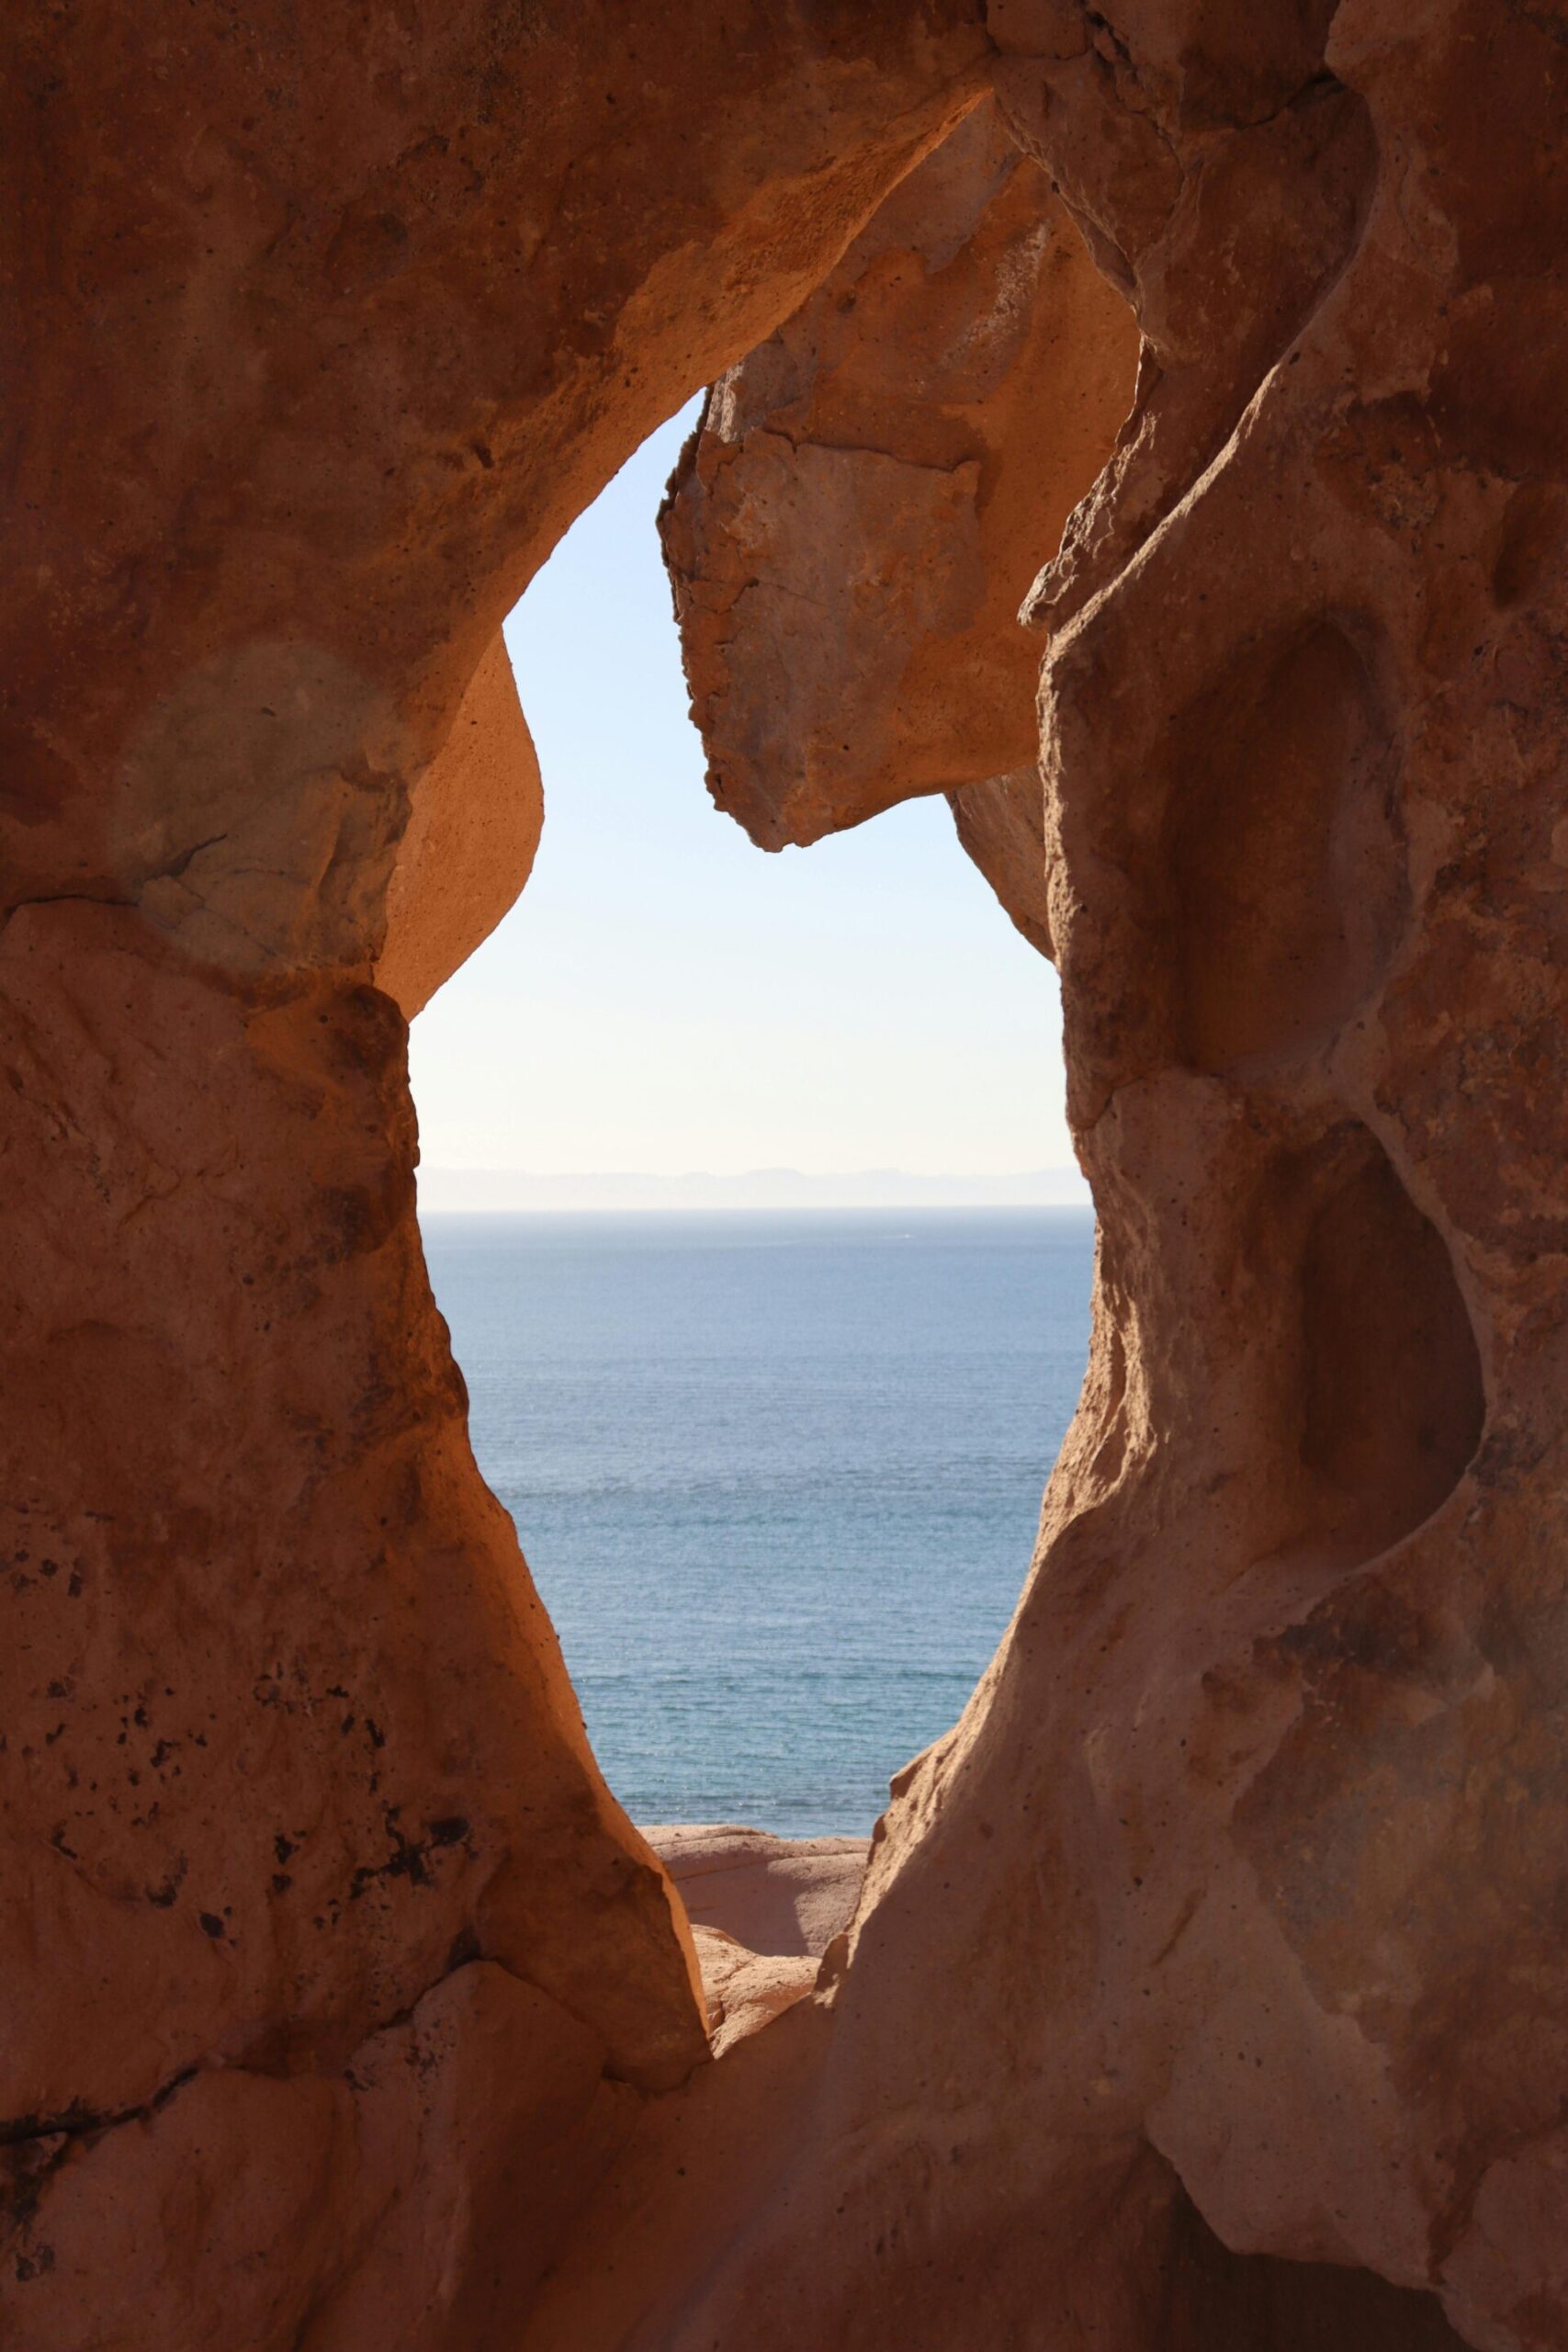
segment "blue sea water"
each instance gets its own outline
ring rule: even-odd
[[[511,1514],[561,1640],[602,1770],[635,1819],[743,1821],[791,1835],[866,1831],[886,1801],[888,1777],[954,1721],[1004,1629],[1028,1566],[1044,1480],[1076,1403],[1088,1342],[1093,1222],[1086,1210],[428,1215],[422,1220],[432,1280],[469,1388],[471,1437],[482,1472]]]

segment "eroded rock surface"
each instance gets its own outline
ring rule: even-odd
[[[540,773],[503,640],[498,635],[488,647],[454,717],[446,743],[414,783],[408,825],[399,845],[386,897],[386,933],[374,967],[376,986],[394,999],[410,1021],[488,935],[514,902],[528,879],[544,820]]]
[[[710,2041],[716,2058],[813,1991],[823,1954],[851,1923],[864,1877],[870,1842],[863,1838],[829,1837],[790,1839],[739,1826],[677,1825],[645,1827],[644,1834],[668,1870],[690,1918],[708,2010]]]
[[[18,375],[4,786],[6,1513],[4,2337],[32,2352],[940,2352],[986,2343],[1051,2352],[1562,2352],[1568,2340],[1565,1361],[1563,701],[1568,51],[1552,12],[1472,0],[1113,0],[776,11],[612,9],[210,15],[153,5],[130,18],[17,20],[13,313]],[[968,846],[1062,967],[1072,1119],[1101,1218],[1092,1360],[1015,1622],[959,1726],[897,1778],[849,1929],[791,1956],[699,1926],[725,2012],[710,2064],[693,1932],[664,1867],[604,1791],[508,1522],[479,1482],[412,1217],[412,1136],[400,1013],[478,936],[526,859],[526,821],[442,905],[475,784],[434,787],[466,692],[508,701],[483,652],[533,566],[646,428],[719,379],[670,526],[719,789],[763,839],[805,841],[917,791],[954,790]],[[1136,398],[1102,473],[1074,384],[1124,385],[1128,309],[1142,336]],[[770,685],[761,615],[803,582],[820,609]]]
[[[988,104],[977,108],[885,204],[811,301],[715,386],[660,516],[694,715],[704,735],[713,797],[765,848],[808,842],[919,793],[949,793],[963,841],[1023,931],[1042,944],[1036,645],[1015,619],[1042,560],[1106,462],[1131,402],[1138,345],[1132,313],[1093,265],[1070,216]]]
[[[757,1953],[819,1958],[852,1918],[863,1879],[869,1849],[868,1839],[846,1836],[786,1838],[758,1829],[728,1825],[645,1826],[643,1835],[665,1865],[694,1925],[717,1928]]]
[[[524,739],[494,649],[502,617],[561,530],[657,421],[769,333],[833,265],[881,197],[975,99],[987,42],[969,7],[697,8],[683,22],[676,73],[666,7],[252,7],[242,18],[159,1],[112,16],[13,17],[6,31],[8,486],[0,959],[7,1245],[0,1282],[6,1418],[0,1530],[10,1615],[0,1666],[5,1788],[0,2121],[10,2172],[0,2335],[61,2351],[505,2343],[534,2262],[455,2235],[527,2198],[531,2248],[604,2156],[602,2123],[708,2059],[693,1940],[660,1866],[605,1790],[512,1528],[473,1466],[462,1389],[422,1267],[402,1016],[377,976],[412,1004],[491,920],[527,858],[527,780],[493,847],[452,821],[475,791],[461,706],[477,693],[525,769]],[[409,2062],[370,2057],[452,1989],[440,2032]]]
[[[1048,929],[1062,967],[1072,1120],[1101,1216],[1093,1357],[1018,1618],[962,1724],[900,1783],[829,2002],[834,2030],[784,2190],[660,2344],[824,2342],[870,2346],[1468,2345],[1519,2352],[1568,2345],[1557,2048],[1568,2025],[1568,1975],[1556,1942],[1568,1757],[1553,1670],[1564,1623],[1562,1090],[1545,1085],[1566,976],[1556,657],[1564,605],[1558,435],[1522,320],[1559,360],[1568,159],[1558,115],[1568,60],[1554,20],[1448,1],[1281,10],[998,4],[998,101],[1144,330],[1138,396],[1115,454],[1028,600],[1047,630],[1042,695]],[[811,474],[803,470],[791,528],[809,542]]]

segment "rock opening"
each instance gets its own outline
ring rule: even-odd
[[[1568,2033],[1565,1098],[1563,382],[1568,374],[1568,49],[1550,8],[1444,0],[1258,8],[1248,0],[837,0],[390,9],[146,1],[135,11],[11,11],[4,89],[12,376],[0,998],[6,1183],[3,1703],[6,2243],[0,2319],[9,2351],[942,2352],[969,2344],[1166,2352],[1173,2172],[1238,2262],[1188,2229],[1199,2332],[1545,2352],[1568,2345],[1562,2085]],[[652,426],[706,383],[718,387],[667,526],[716,791],[762,841],[800,841],[940,789],[1013,918],[1061,961],[1073,1121],[1115,1273],[1024,1601],[961,1723],[900,1778],[853,1915],[784,2015],[737,1984],[735,2039],[713,2059],[688,1922],[592,1765],[550,1625],[464,1441],[461,1392],[420,1261],[400,1013],[483,935],[532,854],[525,807],[453,895],[477,791],[452,729],[504,616],[558,534]]]

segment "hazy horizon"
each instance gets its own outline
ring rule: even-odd
[[[507,623],[506,638],[544,777],[546,821],[535,871],[516,908],[412,1024],[410,1059],[429,1187],[437,1170],[517,1170],[570,1181],[580,1171],[639,1171],[668,1180],[692,1171],[932,1170],[971,1181],[1073,1165],[1064,1111],[1056,975],[1013,928],[960,845],[942,797],[915,800],[806,850],[761,853],[707,798],[703,746],[691,722],[654,518],[691,412],[658,431],[570,530]]]
[[[891,1209],[1090,1207],[1089,1189],[1077,1169],[1050,1168],[986,1174],[922,1171],[885,1168],[825,1171],[777,1167],[732,1171],[581,1170],[558,1173],[509,1170],[420,1168],[419,1204],[423,1213],[685,1209],[730,1206],[760,1209],[874,1207]]]

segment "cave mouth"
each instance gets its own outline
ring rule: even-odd
[[[1017,1604],[1049,1470],[1077,1404],[1088,1353],[1094,1220],[1074,1172],[1055,1206],[1027,1205],[1042,1185],[987,1182],[972,1165],[1071,1161],[1065,1125],[1015,1114],[1014,1089],[1038,1099],[1056,1012],[1053,969],[1002,917],[937,797],[905,804],[795,856],[764,857],[707,804],[652,520],[686,416],[657,433],[567,537],[508,629],[524,706],[539,743],[548,815],[535,874],[513,912],[413,1025],[410,1064],[423,1131],[421,1212],[428,1269],[469,1394],[469,1434],[485,1480],[513,1518],[610,1787],[638,1822],[734,1821],[792,1836],[869,1833],[896,1772],[958,1718]],[[839,1186],[773,1166],[779,1159],[921,1167],[953,1135],[976,1139],[949,1182],[858,1176]],[[507,1175],[536,1154],[560,1170],[722,1164],[766,1163],[750,1182],[624,1179]],[[592,616],[617,645],[616,693],[586,707],[562,650]],[[732,1004],[725,1023],[711,1015],[716,971]],[[467,1148],[491,1170],[446,1167]]]

